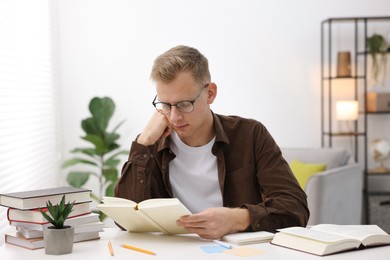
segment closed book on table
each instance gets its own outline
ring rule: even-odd
[[[260,243],[270,242],[273,238],[274,237],[274,233],[269,232],[265,231],[259,231],[255,232],[245,232],[229,234],[222,237],[222,240],[239,245],[251,244]]]
[[[16,232],[11,232],[13,233],[9,233],[5,234],[5,243],[14,245],[28,249],[32,250],[37,249],[43,248],[44,246],[44,242],[43,237],[35,238],[26,238],[24,237],[20,234]],[[89,233],[84,233],[74,234],[74,242],[79,242],[97,239],[101,238],[100,237],[99,232],[87,232]]]
[[[95,213],[88,213],[90,214],[83,215],[76,217],[68,218],[66,219],[64,224],[67,225],[73,226],[78,225],[90,223],[99,221],[99,215]],[[11,225],[17,227],[22,227],[33,230],[44,230],[45,227],[48,227],[52,225],[51,223],[42,224],[25,222],[11,221],[10,222]]]
[[[44,224],[48,223],[48,222],[43,216],[39,209],[23,210],[11,208],[8,208],[7,213],[7,217],[9,221],[29,222],[33,223]],[[87,202],[86,203],[82,203],[74,204],[73,208],[71,212],[68,217],[71,218],[71,217],[80,216],[86,214],[91,213],[90,208],[90,204],[91,203]],[[48,208],[40,208],[49,215],[51,215],[50,214],[47,209]]]
[[[60,203],[63,195],[65,195],[66,202],[76,202],[74,203],[90,202],[91,200],[90,196],[91,190],[81,188],[67,187],[58,187],[54,188],[26,191],[0,194],[0,205],[2,206],[20,209],[33,209],[41,207],[46,207],[46,203],[49,199],[53,205]]]

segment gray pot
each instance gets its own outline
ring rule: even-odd
[[[45,253],[49,255],[58,255],[71,253],[73,249],[74,231],[74,227],[66,226],[65,225],[63,229],[54,229],[53,227],[49,227],[44,229],[44,241]]]

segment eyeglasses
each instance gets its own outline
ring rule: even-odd
[[[175,104],[173,104],[162,102],[155,102],[157,98],[157,94],[155,97],[152,103],[154,107],[155,107],[157,111],[163,114],[169,114],[171,111],[172,106],[175,106],[180,112],[185,113],[189,113],[193,111],[194,109],[194,104],[196,101],[200,96],[204,89],[208,87],[209,84],[206,84],[198,94],[191,102],[191,100],[187,100],[181,101]]]

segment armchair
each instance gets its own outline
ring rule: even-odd
[[[305,187],[305,191],[308,197],[308,205],[310,212],[310,216],[308,225],[312,225],[324,223],[339,224],[361,224],[363,196],[363,171],[358,164],[354,162],[349,153],[343,148],[281,148],[284,157],[289,164],[293,160],[298,160],[304,163],[310,163],[314,164],[325,163],[327,166],[326,170],[315,175],[309,178]]]

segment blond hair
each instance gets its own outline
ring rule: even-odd
[[[186,46],[180,45],[170,49],[159,56],[155,59],[151,74],[151,79],[156,82],[168,83],[173,81],[179,73],[184,72],[190,72],[192,75],[195,81],[203,84],[209,82],[211,78],[208,66],[208,62],[207,58],[200,53],[197,49]]]

